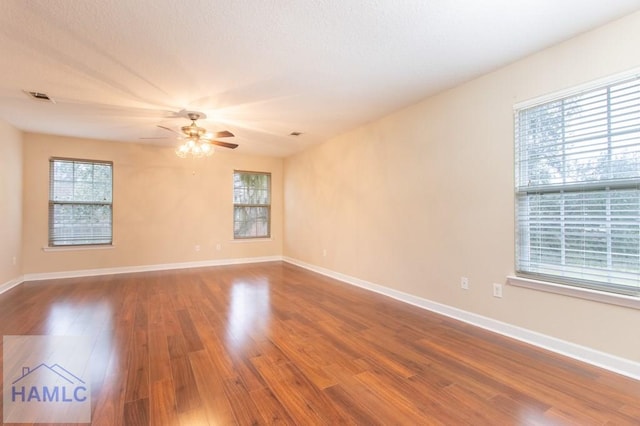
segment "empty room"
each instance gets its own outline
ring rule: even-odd
[[[178,425],[640,425],[640,0],[438,1],[434,0],[194,1],[1,0],[0,13],[0,313],[3,424]]]

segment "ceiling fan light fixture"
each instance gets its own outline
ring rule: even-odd
[[[212,137],[234,137],[233,133],[225,130],[217,133],[215,135],[204,128],[197,125],[196,120],[204,116],[204,114],[190,111],[187,115],[192,122],[188,125],[181,127],[182,134],[178,138],[184,142],[178,147],[175,152],[177,156],[182,158],[191,157],[198,158],[211,156],[214,152],[214,145],[221,146],[226,148],[235,149],[239,145],[215,140]],[[158,125],[163,129],[178,133],[170,128]]]
[[[203,136],[206,132],[206,129],[203,128],[196,125],[195,120],[189,125],[185,126],[184,125],[181,129],[184,134],[188,137],[199,137]]]
[[[213,155],[214,151],[214,147],[209,143],[196,137],[194,138],[190,137],[185,140],[175,151],[176,155],[181,158],[185,158],[189,157],[198,158],[207,157]]]

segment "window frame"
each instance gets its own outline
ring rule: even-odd
[[[114,172],[113,161],[62,157],[49,157],[49,190],[48,213],[48,249],[94,248],[109,247],[113,247],[113,194]],[[53,173],[54,169],[55,162],[61,162],[82,163],[94,165],[109,165],[111,177],[110,184],[111,199],[109,202],[71,201],[57,201],[53,199],[55,184]],[[109,242],[84,242],[63,244],[57,243],[53,233],[54,216],[54,209],[56,205],[71,205],[108,206],[110,211],[109,232]]]
[[[527,190],[529,183],[522,185],[519,175],[523,173],[521,160],[519,154],[525,142],[521,141],[519,115],[522,111],[560,101],[567,101],[575,97],[587,94],[598,89],[608,92],[620,84],[640,78],[640,70],[633,71],[609,77],[553,94],[514,105],[515,193],[514,199],[515,209],[515,273],[516,277],[510,277],[510,281],[546,282],[575,289],[624,297],[628,296],[634,299],[640,296],[640,285],[633,283],[620,285],[612,280],[620,279],[615,276],[626,274],[611,266],[607,266],[608,279],[593,280],[566,276],[571,266],[563,265],[562,275],[544,270],[533,271],[524,269],[520,262],[523,248],[532,248],[531,242],[522,242],[530,237],[532,233],[531,227],[527,228],[522,224],[531,218],[529,214],[521,217],[519,205],[522,198],[531,195],[558,194],[561,198],[573,194],[582,194],[595,190],[604,197],[608,206],[616,191],[640,191],[640,176],[624,179],[615,179],[610,176],[587,182],[566,182],[569,176],[565,170],[562,174],[563,184],[533,185]],[[606,111],[609,120],[613,103],[611,98],[607,97]],[[562,114],[562,128],[564,133],[567,126],[567,117]],[[612,138],[616,134],[609,128],[606,133],[606,138]],[[606,256],[612,256],[612,248],[607,246]],[[640,99],[635,99],[634,106],[640,109]],[[607,229],[607,238],[610,238],[611,223]],[[640,220],[640,213],[633,216],[636,221]],[[611,152],[605,161],[612,161]],[[607,209],[606,221],[610,221],[609,213]],[[564,139],[561,144],[569,146]],[[552,246],[547,245],[547,250]],[[629,275],[635,275],[632,271]],[[634,134],[638,131],[632,130]],[[566,238],[563,234],[561,238]]]
[[[272,217],[271,213],[272,191],[272,174],[269,172],[264,172],[244,170],[234,170],[233,189],[233,240],[236,241],[267,239],[271,238],[271,221]],[[264,204],[258,203],[237,203],[235,195],[235,176],[238,174],[261,175],[267,176],[267,185],[268,203]],[[247,236],[239,236],[236,232],[236,210],[239,208],[266,208],[267,214],[267,230],[265,235]]]

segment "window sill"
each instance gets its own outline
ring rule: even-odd
[[[584,288],[574,287],[515,276],[507,276],[507,282],[511,285],[546,292],[600,302],[640,310],[640,298],[638,297],[603,292]]]
[[[116,247],[111,244],[105,244],[103,245],[88,245],[66,246],[61,246],[53,247],[47,246],[41,248],[45,252],[73,251],[99,250],[104,250],[113,249]]]
[[[242,243],[261,242],[267,242],[274,241],[274,239],[272,238],[266,237],[268,238],[250,238],[232,239],[231,242],[234,243]]]

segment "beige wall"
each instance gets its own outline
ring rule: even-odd
[[[513,104],[592,80],[640,66],[640,13],[544,51],[329,141],[324,144],[285,160],[285,256],[471,312],[635,361],[640,361],[640,344],[636,325],[640,320],[640,311],[631,309],[509,286],[504,289],[504,299],[492,297],[492,283],[505,283],[505,277],[514,271],[514,253]],[[460,290],[460,276],[470,277],[470,290]]]
[[[282,249],[282,160],[278,158],[257,157],[218,151],[210,158],[197,160],[177,158],[173,148],[26,133],[24,139],[24,274],[135,266],[156,265],[190,262],[272,256],[281,256]],[[47,209],[48,204],[49,160],[51,156],[114,161],[113,236],[114,248],[102,250],[45,251],[48,241]],[[272,172],[272,239],[268,241],[233,242],[232,190],[233,169]],[[195,245],[200,245],[200,251],[195,250]]]
[[[21,233],[22,227],[22,157],[23,145],[21,132],[4,122],[0,120],[0,290],[3,285],[20,278],[22,271],[22,237]]]

